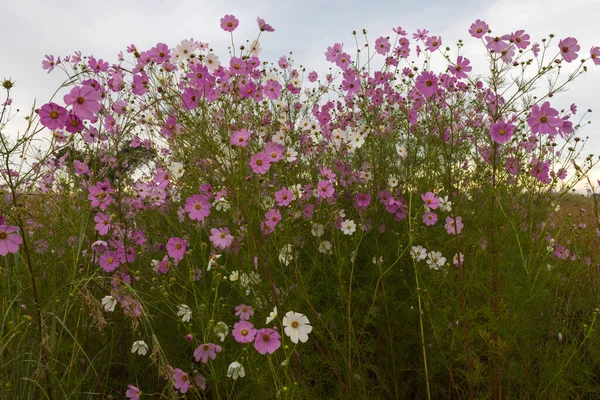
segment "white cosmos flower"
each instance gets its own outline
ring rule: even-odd
[[[352,235],[356,230],[356,225],[354,221],[352,220],[343,220],[341,228],[342,232],[346,235]]]
[[[240,271],[236,270],[230,273],[229,280],[233,282],[233,281],[237,281],[239,278],[239,272]]]
[[[432,252],[429,252],[428,257],[426,262],[428,265],[430,269],[438,270],[439,268],[443,267],[446,263],[446,258],[442,256],[441,252],[430,251]]]
[[[142,340],[138,340],[133,343],[131,352],[133,353],[137,353],[139,355],[146,355],[148,350],[148,345]]]
[[[312,327],[310,324],[308,319],[305,315],[291,311],[290,311],[285,314],[283,319],[284,331],[293,343],[297,344],[299,340],[302,344],[308,340],[308,334],[312,331]]]
[[[227,376],[235,380],[239,377],[244,377],[245,375],[245,369],[239,362],[235,361],[229,365],[227,372]]]
[[[295,254],[293,245],[291,244],[287,244],[280,250],[279,257],[279,261],[286,266],[289,266],[290,262],[292,262],[294,259]]]
[[[320,242],[319,245],[318,251],[323,254],[332,254],[332,246],[331,242],[325,240],[325,241]]]
[[[224,341],[226,337],[229,333],[229,327],[223,322],[221,321],[217,323],[213,329],[214,332],[221,341],[222,342]]]
[[[324,233],[324,227],[323,225],[318,223],[314,223],[311,228],[311,234],[315,237],[321,237]]]
[[[209,70],[209,71],[214,72],[220,65],[221,64],[219,60],[218,56],[217,56],[211,52],[207,54],[204,58],[204,63]]]
[[[277,307],[275,306],[274,308],[266,319],[266,324],[268,324],[274,320],[276,317],[277,319]]]
[[[417,261],[421,261],[425,259],[427,257],[427,253],[426,249],[419,245],[420,246],[413,246],[410,251],[411,257]]]
[[[106,295],[102,300],[102,304],[106,312],[110,312],[114,311],[117,301],[115,297],[111,295]]]
[[[186,304],[182,304],[178,306],[178,308],[177,315],[181,317],[183,322],[189,322],[192,316],[192,311],[189,306],[185,305]]]

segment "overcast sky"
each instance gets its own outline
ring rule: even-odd
[[[117,62],[117,53],[133,43],[142,51],[162,42],[174,47],[183,39],[190,38],[209,43],[223,59],[230,41],[229,34],[220,30],[219,21],[224,14],[234,14],[241,22],[234,34],[238,45],[257,36],[256,17],[260,16],[276,29],[274,33],[265,33],[261,36],[262,60],[275,62],[279,56],[293,51],[296,63],[323,73],[328,66],[323,55],[327,47],[337,42],[345,43],[345,50],[354,47],[353,30],[367,29],[371,43],[379,36],[395,36],[391,28],[401,26],[411,35],[418,29],[428,29],[431,35],[441,35],[444,45],[452,48],[458,39],[463,39],[466,45],[462,52],[477,66],[478,56],[482,62],[483,46],[466,31],[477,18],[485,20],[496,35],[523,29],[531,35],[532,43],[553,32],[557,40],[569,36],[577,38],[581,47],[579,57],[589,57],[589,49],[594,45],[600,46],[600,0],[466,0],[462,1],[442,0],[409,1],[403,0],[302,1],[264,0],[242,1],[164,0],[0,0],[0,78],[11,78],[17,83],[12,93],[15,108],[28,109],[36,98],[38,106],[46,103],[65,77],[62,71],[56,70],[49,75],[40,67],[45,54],[63,57],[76,51],[112,62]],[[581,131],[579,135],[591,137],[586,153],[600,154],[600,68],[589,63],[589,72],[572,84],[569,91],[555,97],[552,102],[557,109],[576,103],[581,111],[589,108],[595,111],[585,119],[593,122]]]

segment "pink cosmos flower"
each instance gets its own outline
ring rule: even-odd
[[[417,32],[413,34],[413,39],[418,40],[416,41],[420,40],[424,41],[427,37],[427,34],[430,32],[426,29],[422,29],[424,30],[418,29],[417,28]]]
[[[381,55],[385,55],[389,52],[391,48],[391,44],[389,43],[389,39],[385,37],[380,37],[376,40],[375,45],[375,49],[377,53]]]
[[[441,37],[435,36],[431,36],[427,38],[426,42],[426,46],[428,51],[433,52],[436,50],[441,46],[442,42]]]
[[[499,144],[504,144],[510,140],[516,128],[513,124],[508,123],[502,120],[500,120],[495,123],[491,124],[490,129],[490,133],[492,140]]]
[[[261,152],[256,154],[252,157],[250,161],[250,165],[254,173],[259,174],[265,174],[269,169],[271,165],[270,157],[266,152]]]
[[[293,194],[290,190],[285,187],[284,187],[276,192],[275,193],[275,199],[278,205],[281,206],[287,206],[292,202],[293,198]]]
[[[432,212],[428,211],[429,212],[425,212],[423,216],[423,223],[428,226],[434,225],[437,222],[438,218],[437,214],[436,214]]]
[[[133,385],[129,384],[128,386],[128,390],[126,392],[126,397],[131,400],[139,400],[142,393],[138,388]]]
[[[557,128],[562,126],[562,120],[558,117],[559,113],[558,111],[550,107],[550,102],[544,102],[541,107],[536,104],[532,107],[532,111],[527,118],[527,122],[533,134],[537,133],[553,135],[557,133]]]
[[[265,84],[263,89],[265,96],[272,100],[276,100],[281,94],[282,90],[282,86],[279,82],[275,80],[269,79]]]
[[[213,246],[223,249],[230,247],[232,243],[234,238],[231,234],[228,228],[212,228],[210,232],[211,232],[211,236],[209,238]]]
[[[235,307],[235,315],[239,317],[240,319],[245,321],[249,320],[250,317],[254,315],[254,312],[252,307],[244,304],[241,304]]]
[[[527,34],[526,34],[524,30],[517,30],[517,31],[511,34],[511,38],[512,42],[516,45],[517,48],[521,49],[525,49],[529,46],[530,42],[529,40],[531,35]]]
[[[320,180],[317,189],[318,196],[323,199],[332,197],[334,195],[335,191],[335,190],[332,183],[328,180]]]
[[[41,107],[38,114],[40,118],[40,123],[49,129],[54,130],[61,129],[65,127],[67,121],[68,113],[66,109],[52,102],[46,104]]]
[[[234,324],[234,328],[232,334],[235,340],[239,343],[249,343],[254,341],[257,331],[251,323],[247,321],[240,321]]]
[[[274,329],[264,328],[257,331],[256,336],[254,342],[254,346],[257,351],[261,354],[265,354],[267,353],[271,354],[277,350],[281,345],[280,339],[281,337]]]
[[[94,221],[96,222],[95,228],[101,236],[102,235],[106,235],[108,232],[111,226],[110,221],[110,216],[107,215],[103,213],[99,213],[94,217]]]
[[[595,65],[600,65],[600,46],[595,46],[590,49],[590,56],[592,60]]]
[[[355,197],[356,205],[359,208],[367,208],[371,201],[371,197],[369,194],[365,193],[360,193]]]
[[[427,97],[431,97],[437,92],[438,88],[438,79],[436,75],[432,72],[428,71],[423,71],[419,76],[416,81],[415,87],[423,96]]]
[[[175,260],[178,261],[182,260],[185,254],[187,243],[186,241],[177,237],[173,237],[168,240],[166,247],[169,256]]]
[[[483,37],[488,31],[489,29],[489,25],[485,22],[479,19],[477,19],[470,27],[469,32],[471,36],[479,39]]]
[[[206,380],[205,376],[201,374],[198,374],[194,376],[194,383],[202,390],[206,390]]]
[[[174,370],[173,368],[174,378],[174,387],[179,390],[182,394],[186,393],[190,386],[190,380],[187,374],[180,369],[179,368],[175,368]]]
[[[119,265],[119,257],[117,253],[112,251],[107,251],[100,257],[99,262],[100,265],[105,272],[113,272]]]
[[[467,78],[467,73],[472,71],[472,67],[469,65],[471,60],[461,57],[463,56],[458,56],[456,63],[456,65],[451,65],[448,67],[451,73],[457,77],[455,78],[462,79]]]
[[[432,192],[428,192],[426,193],[421,195],[422,200],[423,200],[428,208],[432,209],[436,209],[439,207],[440,203],[440,199],[436,197],[434,193]]]
[[[96,183],[97,184],[88,188],[89,193],[88,198],[91,202],[91,207],[99,207],[102,211],[106,210],[107,206],[112,203],[112,197],[109,195],[115,191],[110,187],[110,183],[108,179],[105,179],[105,181]]]
[[[80,87],[74,87],[68,94],[64,96],[64,101],[67,105],[71,105],[76,116],[83,120],[90,120],[95,116],[93,115],[101,109],[101,93],[89,86],[82,86]]]
[[[509,35],[504,35],[500,37],[498,36],[493,37],[491,36],[485,36],[487,43],[486,47],[490,50],[496,53],[500,53],[505,50],[508,49],[509,45],[508,41],[512,37]]]
[[[73,113],[75,112],[69,112],[67,116],[67,119],[65,125],[65,130],[70,133],[74,133],[81,132],[84,128],[82,121],[78,116]]]
[[[210,214],[211,205],[207,196],[200,194],[196,194],[186,199],[185,211],[189,214],[189,218],[193,220],[202,221]]]
[[[232,32],[238,27],[239,23],[239,21],[235,16],[227,14],[220,20],[220,26],[223,30],[228,32]]]
[[[581,49],[577,42],[576,38],[568,37],[559,41],[559,48],[564,60],[569,63],[577,59],[577,52]]]
[[[18,252],[19,245],[23,243],[22,237],[17,233],[19,229],[17,226],[10,226],[2,224],[0,227],[0,255],[5,256],[9,253],[13,254]]]
[[[445,228],[448,234],[460,234],[464,226],[462,222],[462,217],[458,216],[457,217],[447,216],[446,221]]]
[[[47,74],[48,73],[52,72],[56,65],[56,64],[60,63],[60,57],[56,62],[53,55],[45,55],[46,60],[42,60],[42,69],[47,70]]]
[[[203,363],[207,363],[209,358],[215,361],[216,353],[220,353],[222,350],[221,346],[211,343],[202,344],[194,350],[194,357],[197,362],[200,361]]]
[[[262,18],[258,17],[257,18],[257,23],[260,31],[273,32],[274,32],[274,28],[272,28],[272,26],[266,23],[265,22]]]
[[[280,211],[277,209],[273,208],[268,211],[265,215],[266,222],[265,223],[269,228],[273,229],[279,222],[282,219]]]
[[[249,133],[246,129],[242,129],[238,131],[235,131],[230,137],[230,144],[234,146],[243,147],[247,147],[250,136],[250,131]]]

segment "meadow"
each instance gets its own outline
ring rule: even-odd
[[[323,56],[332,67],[327,75],[299,65],[287,54],[272,62],[260,60],[260,36],[277,34],[267,22],[258,17],[255,40],[234,36],[240,20],[227,14],[219,22],[224,35],[232,36],[228,59],[221,60],[209,44],[191,40],[139,49],[133,44],[112,61],[87,55],[47,56],[41,66],[50,73],[63,73],[66,79],[53,98],[30,111],[25,132],[11,132],[11,91],[16,83],[4,78],[0,112],[0,294],[0,399],[184,399],[555,399],[600,397],[600,332],[596,328],[600,281],[600,222],[597,196],[573,194],[573,187],[585,181],[591,194],[600,192],[588,174],[599,158],[584,153],[585,104],[557,110],[552,104],[575,78],[584,80],[600,63],[600,46],[584,51],[575,38],[531,38],[524,30],[498,34],[480,19],[465,29],[466,40],[480,42],[489,62],[488,71],[474,71],[461,40],[450,46],[424,29],[409,33],[399,26],[374,39],[365,32],[353,32],[359,50],[352,54],[340,43],[332,43]]]

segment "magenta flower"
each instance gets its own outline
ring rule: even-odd
[[[426,44],[425,42],[428,51],[433,52],[439,48],[441,46],[442,42],[441,37],[435,36],[431,36],[426,39]]]
[[[211,236],[209,238],[213,246],[223,249],[230,247],[232,243],[234,238],[231,234],[228,228],[217,228],[219,229],[212,228],[210,232],[211,232]]]
[[[186,249],[187,245],[186,241],[177,237],[173,237],[168,240],[166,247],[169,256],[175,260],[179,261],[183,259]]]
[[[284,187],[276,192],[275,193],[275,199],[278,205],[281,206],[286,206],[290,204],[293,199],[293,194],[290,190],[285,187]]]
[[[73,113],[75,112],[69,112],[65,125],[65,130],[70,133],[74,133],[81,132],[84,128],[82,121],[78,116]]]
[[[595,46],[591,48],[590,52],[590,56],[592,60],[595,65],[600,65],[600,46]]]
[[[5,256],[9,253],[17,253],[19,245],[23,243],[22,237],[17,233],[19,229],[17,226],[9,226],[4,224],[0,226],[0,255]]]
[[[268,211],[265,215],[266,222],[265,223],[270,229],[274,228],[278,223],[282,219],[280,211],[277,209],[273,208]]]
[[[492,140],[499,144],[504,144],[510,140],[516,128],[513,124],[508,123],[502,120],[500,120],[495,123],[491,124],[490,129],[490,133]]]
[[[271,25],[267,24],[262,18],[258,17],[257,18],[257,23],[260,31],[273,32],[274,32],[274,30]]]
[[[174,378],[174,387],[179,390],[182,394],[186,393],[190,386],[190,380],[187,374],[180,369],[179,368],[175,368],[174,370],[173,368]]]
[[[493,37],[491,36],[485,36],[487,43],[486,47],[490,50],[496,53],[500,53],[508,48],[510,43],[506,42],[511,38],[510,35],[504,35],[500,37],[498,36]]]
[[[371,197],[369,194],[365,193],[360,193],[355,197],[356,205],[359,208],[367,208],[371,201]]]
[[[206,380],[205,376],[201,374],[198,374],[194,376],[194,383],[202,390],[206,390]]]
[[[477,19],[470,27],[469,32],[471,36],[479,39],[483,37],[488,31],[489,27],[487,23],[479,19]]]
[[[74,87],[68,94],[64,96],[64,101],[67,105],[71,105],[76,116],[83,120],[89,120],[93,118],[95,113],[99,111],[101,107],[100,101],[101,99],[101,93],[89,86],[82,86],[80,87]]]
[[[527,118],[527,122],[533,134],[537,133],[553,135],[557,133],[557,128],[562,126],[562,121],[558,116],[560,112],[550,107],[550,102],[544,102],[541,107],[536,104],[532,107],[532,111]]]
[[[234,324],[234,328],[232,334],[235,340],[239,343],[248,343],[252,342],[255,338],[257,331],[251,323],[247,321],[240,321]]]
[[[423,223],[428,226],[434,225],[437,222],[438,218],[437,214],[434,213],[430,211],[426,212],[425,212],[423,216]]]
[[[196,194],[186,199],[185,211],[189,214],[189,218],[193,220],[202,221],[210,214],[211,205],[207,196],[200,194]]]
[[[458,56],[456,63],[456,65],[451,65],[448,67],[451,73],[457,77],[455,78],[462,79],[467,78],[467,73],[472,71],[472,67],[469,65],[471,60],[461,57],[463,56]]]
[[[49,129],[54,130],[61,129],[65,127],[68,117],[68,113],[66,109],[52,102],[46,104],[41,107],[38,114],[40,118],[40,123]]]
[[[130,384],[128,385],[128,389],[126,392],[126,397],[131,400],[139,400],[142,393],[138,388]]]
[[[390,50],[391,48],[391,44],[389,43],[389,39],[385,37],[380,37],[376,40],[375,45],[375,50],[378,54],[382,55],[386,55]]]
[[[60,57],[56,62],[53,55],[45,55],[46,60],[42,60],[42,69],[47,70],[47,74],[48,73],[52,72],[56,65],[56,64],[60,63]]]
[[[282,90],[282,86],[279,82],[275,80],[269,79],[264,86],[263,90],[266,97],[267,97],[272,100],[276,100],[281,94]]]
[[[252,307],[244,304],[241,304],[235,307],[235,316],[239,316],[240,320],[245,320],[245,321],[249,320],[250,317],[254,315],[254,312]]]
[[[234,16],[229,14],[220,19],[220,26],[223,30],[228,32],[232,32],[237,28],[239,24],[239,20]]]
[[[577,42],[576,38],[568,37],[559,41],[559,48],[564,60],[569,63],[577,59],[577,52],[581,49]]]
[[[332,183],[328,180],[320,180],[317,187],[317,192],[319,197],[323,199],[332,197],[334,195],[335,191],[335,190]]]
[[[269,169],[271,164],[270,160],[270,156],[265,152],[261,152],[256,154],[252,157],[250,161],[250,165],[254,173],[258,174],[262,174],[266,173]]]
[[[103,213],[99,213],[94,217],[94,221],[96,222],[95,228],[101,236],[102,235],[106,235],[108,232],[111,226],[110,221],[110,216],[107,215]]]
[[[250,131],[249,133],[246,129],[242,129],[238,131],[235,131],[230,137],[230,144],[234,146],[242,147],[246,147],[248,144],[250,136]]]
[[[416,81],[415,87],[423,96],[427,97],[431,97],[437,92],[438,88],[438,79],[436,75],[432,72],[428,71],[423,71],[419,76]]]
[[[426,193],[421,195],[422,200],[424,201],[426,206],[431,209],[436,209],[439,207],[440,203],[440,199],[436,197],[434,193],[432,192],[428,192]]]
[[[112,251],[107,251],[100,257],[99,262],[100,265],[105,272],[113,272],[119,265],[119,258],[118,254]]]
[[[517,30],[517,31],[512,34],[511,33],[511,38],[512,42],[516,45],[517,48],[521,49],[525,49],[529,46],[530,42],[529,40],[531,35],[527,34],[526,34],[524,30]]]
[[[196,362],[200,361],[203,363],[207,363],[209,358],[215,361],[216,353],[220,353],[222,350],[221,346],[211,343],[202,344],[194,350],[194,355]]]
[[[457,217],[447,216],[446,221],[445,228],[448,234],[453,234],[455,235],[460,234],[461,231],[464,226],[462,222],[462,217],[458,216]]]
[[[106,210],[106,207],[112,203],[112,197],[109,195],[115,191],[110,187],[110,182],[106,178],[104,182],[99,182],[95,185],[88,188],[89,193],[88,198],[91,202],[91,207],[99,207],[102,211]]]
[[[257,351],[261,354],[265,354],[267,353],[271,354],[277,350],[281,345],[280,338],[282,337],[275,330],[267,328],[257,330],[256,336],[254,342],[254,346]]]

